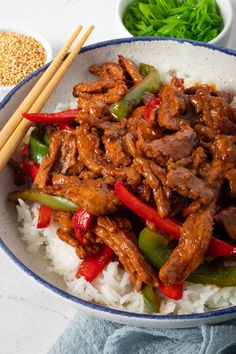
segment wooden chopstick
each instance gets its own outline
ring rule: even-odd
[[[27,112],[48,83],[58,68],[61,64],[65,56],[72,44],[75,40],[81,31],[83,26],[79,26],[72,35],[65,45],[59,52],[51,64],[38,81],[33,88],[20,105],[8,121],[0,132],[0,151],[5,143],[21,121],[23,112]]]
[[[42,108],[57,85],[64,75],[83,45],[94,28],[94,26],[90,26],[84,34],[78,43],[65,60],[61,66],[47,85],[44,90],[30,108],[29,112],[39,112]],[[33,123],[25,119],[23,119],[6,142],[2,148],[0,152],[0,172],[1,172],[18,146],[32,124]]]

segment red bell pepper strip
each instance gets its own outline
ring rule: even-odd
[[[34,180],[38,172],[40,165],[30,160],[28,160],[29,158],[29,147],[30,146],[26,145],[21,149],[20,153],[21,159],[21,163],[20,165],[22,170],[25,174],[29,175],[32,181]]]
[[[77,238],[80,242],[82,245],[83,241],[83,236],[88,232],[90,224],[92,219],[92,215],[84,210],[83,208],[79,208],[75,213],[73,218],[73,222],[75,234]]]
[[[150,113],[155,109],[159,108],[159,107],[161,103],[161,99],[157,97],[151,100],[151,101],[147,103],[144,109],[144,118],[147,122],[149,119]]]
[[[207,254],[210,256],[215,257],[228,256],[235,255],[236,253],[236,247],[226,242],[216,238],[212,236],[211,239],[210,243],[208,247]]]
[[[139,216],[145,220],[151,221],[158,229],[169,234],[175,238],[179,239],[181,235],[181,224],[177,221],[171,218],[167,217],[161,218],[157,211],[145,203],[140,200],[130,192],[126,188],[124,183],[120,180],[115,183],[115,192],[124,205],[130,209]],[[226,242],[216,238],[212,236],[207,253],[209,255],[214,257],[229,256],[236,254],[236,247]]]
[[[36,123],[47,124],[53,124],[70,123],[74,121],[78,113],[78,109],[69,109],[64,111],[52,113],[30,113],[26,112],[22,114],[24,118]]]
[[[20,151],[20,155],[21,159],[22,160],[29,156],[29,145],[25,144]]]
[[[183,296],[183,285],[182,283],[180,284],[166,285],[161,282],[159,284],[159,289],[163,295],[164,294],[167,297],[174,300],[180,300]]]
[[[38,221],[37,226],[38,230],[40,228],[47,228],[49,226],[51,218],[51,208],[48,207],[44,205],[41,205],[39,211]]]
[[[28,166],[26,163],[26,169],[29,176],[31,177],[31,178],[33,182],[39,170],[40,166],[40,165],[34,162],[31,163],[33,164],[29,163]]]
[[[85,279],[90,282],[94,280],[97,276],[105,267],[110,261],[112,257],[113,253],[112,249],[108,246],[104,245],[100,252],[97,255],[88,257],[82,262],[76,275],[77,278],[84,276]]]

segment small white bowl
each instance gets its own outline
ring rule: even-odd
[[[219,8],[222,18],[223,18],[224,26],[222,30],[218,35],[218,36],[211,40],[209,43],[221,46],[226,47],[229,41],[232,28],[233,13],[232,6],[230,0],[216,0],[216,2]],[[118,15],[118,19],[121,24],[123,29],[123,33],[124,37],[131,37],[132,35],[126,28],[123,23],[122,19],[126,8],[133,0],[119,0],[118,5],[117,13]]]
[[[46,59],[45,64],[51,61],[52,59],[52,48],[50,44],[46,38],[41,35],[41,34],[30,29],[16,26],[1,25],[0,30],[0,32],[13,32],[29,36],[35,39],[39,42],[40,42],[44,49],[45,49],[46,55]],[[0,100],[11,90],[16,86],[14,85],[10,86],[0,86]]]

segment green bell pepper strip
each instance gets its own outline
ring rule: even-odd
[[[152,312],[159,312],[160,308],[160,303],[154,289],[149,285],[146,285],[142,290],[142,295],[144,299],[144,301],[149,308]]]
[[[31,202],[37,202],[50,208],[53,209],[69,212],[73,212],[77,210],[78,206],[65,198],[56,196],[53,196],[45,194],[33,189],[27,189],[27,190],[16,192],[10,192],[8,195],[7,200],[13,202],[17,202],[19,198],[20,199]]]
[[[49,150],[48,146],[41,141],[41,133],[39,129],[37,128],[35,128],[32,132],[30,136],[29,146],[30,152],[30,156],[33,161],[38,163],[40,164],[43,158],[47,155],[48,155]],[[43,140],[43,135],[42,138]]]
[[[141,62],[140,61],[139,68],[139,72],[142,76],[146,77],[152,70],[155,70],[155,67],[151,65]]]
[[[214,261],[214,262],[202,264],[186,279],[189,281],[195,283],[213,285],[220,286],[218,287],[235,286],[236,284],[236,266],[227,267],[218,261]],[[164,265],[171,255],[172,251],[170,248],[161,244],[159,235],[153,231],[151,233],[149,228],[145,228],[139,235],[139,247],[141,251],[147,260],[155,267],[159,269]]]
[[[133,87],[120,101],[115,103],[110,106],[110,111],[113,116],[117,119],[121,119],[129,116],[133,109],[141,103],[142,97],[145,92],[156,93],[160,89],[161,81],[159,72],[154,68],[152,68],[149,73],[139,85]]]
[[[49,145],[50,139],[52,134],[51,134],[46,131],[45,132],[43,136],[43,143],[47,145]]]

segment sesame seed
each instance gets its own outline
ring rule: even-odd
[[[0,32],[0,85],[5,86],[9,86],[14,85],[18,83],[35,70],[45,64],[46,60],[46,53],[44,48],[41,43],[32,37],[17,33],[13,32]]]

